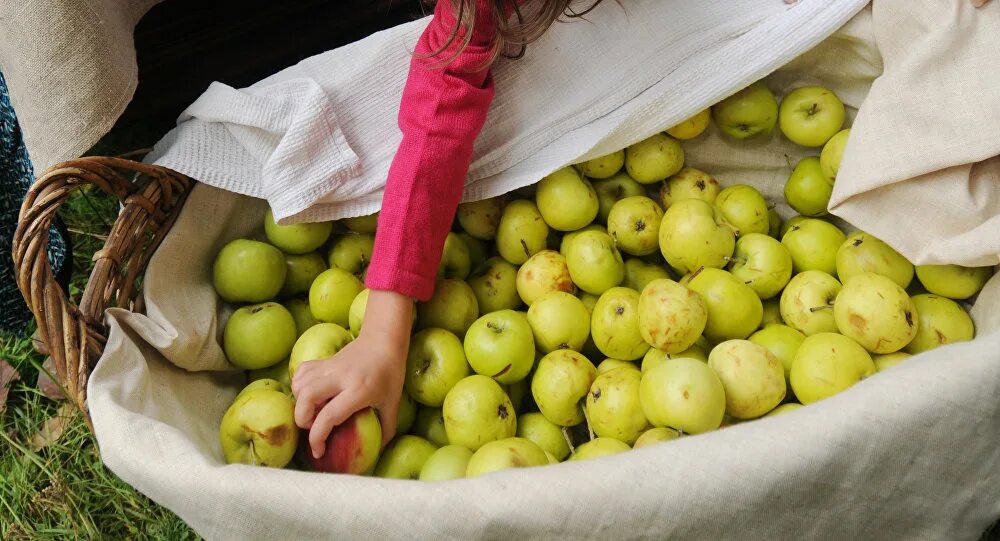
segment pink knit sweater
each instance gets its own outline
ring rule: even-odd
[[[460,35],[445,52],[433,58],[425,57],[446,43],[454,28],[456,17],[450,0],[439,0],[432,20],[417,43],[401,102],[399,122],[403,137],[390,168],[382,204],[373,256],[367,272],[367,288],[379,290],[390,290],[424,301],[432,295],[444,241],[451,226],[462,193],[472,154],[473,143],[483,127],[494,92],[492,76],[486,64],[490,56],[495,29],[489,1],[479,0],[476,21],[468,47],[445,67],[441,68],[442,61],[451,57],[462,40]]]

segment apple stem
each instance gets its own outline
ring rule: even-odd
[[[743,258],[734,257],[728,256],[724,256],[724,260],[728,263],[736,263],[742,265],[747,263],[747,260]]]
[[[575,448],[573,444],[570,436],[568,427],[563,427],[561,430],[565,440],[566,441],[571,453],[575,452]]]
[[[833,303],[829,303],[829,304],[810,308],[810,312],[814,313],[821,310],[832,309],[833,307]]]

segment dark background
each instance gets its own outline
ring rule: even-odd
[[[150,146],[172,128],[179,113],[216,80],[238,88],[247,86],[303,59],[360,39],[374,32],[419,18],[430,10],[419,0],[241,0],[166,0],[150,10],[137,26],[135,33],[139,82],[134,98],[113,129],[89,154],[116,154]]]

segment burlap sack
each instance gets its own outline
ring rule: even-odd
[[[316,474],[224,464],[217,433],[218,422],[242,383],[240,373],[229,371],[216,340],[224,313],[210,286],[210,262],[216,250],[229,239],[260,234],[261,202],[201,185],[194,190],[175,227],[151,262],[146,278],[147,317],[118,310],[109,311],[109,344],[90,381],[90,406],[104,460],[117,475],[174,511],[209,539],[442,538],[636,538],[975,539],[1000,513],[1000,281],[994,277],[973,308],[978,339],[921,354],[838,395],[792,413],[599,460],[504,472],[484,477],[435,484]],[[895,57],[878,54],[903,27],[951,27],[956,42],[996,42],[1000,5],[975,15],[967,7],[941,8],[938,1],[882,0],[819,46],[768,78],[776,92],[810,81],[828,84],[857,112],[857,132],[886,133],[896,117],[872,107],[895,96],[909,116],[924,118],[948,135],[948,149],[970,149],[999,126],[954,123],[964,116],[937,108],[935,89],[913,100],[913,77],[935,79],[936,64],[911,58],[902,64],[925,66],[903,78]],[[894,203],[892,190],[865,191],[853,223],[878,234],[946,245],[966,234],[976,242],[962,242],[961,260],[996,263],[995,238],[981,225],[997,213],[971,224],[951,210],[973,202],[984,208],[997,200],[984,184],[996,171],[996,160],[973,167],[983,175],[956,179],[951,169],[988,156],[990,149],[981,146],[978,154],[926,149],[904,173],[926,175],[913,182],[889,170],[886,175],[919,192],[901,213],[881,217]],[[716,174],[725,183],[750,182],[777,199],[791,166],[807,152],[779,140],[738,146],[712,131],[706,137],[685,146],[690,164]],[[866,154],[903,155],[912,141],[900,136],[849,147],[843,171],[862,171]],[[984,56],[953,58],[966,67],[955,72],[967,80],[991,78],[985,94],[1000,87],[996,71],[973,71]],[[855,188],[873,172],[838,179],[838,190]],[[894,220],[920,219],[920,227],[894,228]],[[898,244],[911,259],[920,251]],[[872,86],[885,58],[885,76]],[[948,201],[932,196],[938,192],[956,195]]]
[[[59,162],[81,156],[109,131],[131,100],[137,84],[137,68],[132,34],[137,22],[158,0],[0,0],[0,69],[7,80],[12,102],[25,137],[25,143],[36,171],[41,171]]]

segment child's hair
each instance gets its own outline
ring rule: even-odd
[[[575,0],[489,0],[490,15],[495,22],[496,34],[493,45],[493,53],[490,62],[502,54],[514,59],[523,56],[526,45],[537,39],[556,21],[562,16],[570,18],[582,17],[594,9],[602,0],[593,0],[589,7],[581,11],[574,11],[570,6]],[[474,27],[477,17],[484,15],[477,12],[477,0],[438,0],[452,2],[458,21],[449,38],[438,50],[433,52],[430,56],[436,56],[451,48],[457,39],[463,40],[442,63],[447,64],[465,49],[471,39],[472,33],[466,30]],[[508,49],[513,46],[517,49],[516,53],[510,54]],[[508,19],[507,12],[512,12],[513,16]]]

